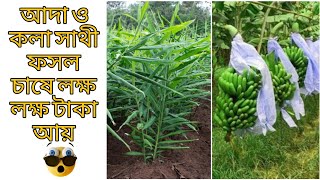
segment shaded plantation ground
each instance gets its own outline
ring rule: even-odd
[[[254,178],[280,178],[284,179],[289,178],[302,179],[319,179],[319,95],[304,98],[306,115],[302,120],[296,121],[299,128],[289,128],[284,121],[278,118],[275,127],[277,132],[269,132],[267,136],[259,135],[260,136],[249,135],[243,138],[235,137],[233,140],[234,147],[224,141],[225,132],[219,128],[213,128],[212,136],[213,150],[213,169],[212,174],[213,178],[219,178],[230,179],[235,178],[239,179]]]
[[[163,157],[156,160],[152,163],[145,164],[142,158],[125,156],[123,154],[128,151],[123,144],[110,135],[108,134],[107,141],[107,178],[126,179],[126,178],[135,179],[139,178],[144,179],[156,179],[169,178],[173,179],[180,178],[209,179],[211,176],[211,131],[210,133],[211,122],[210,118],[211,114],[210,102],[204,100],[200,100],[200,106],[194,108],[193,113],[188,118],[199,122],[198,127],[199,129],[198,133],[194,132],[188,134],[189,139],[194,139],[198,138],[200,140],[185,144],[191,148],[184,150],[179,150],[164,152]],[[123,135],[124,131],[120,131],[119,135]],[[129,142],[129,139],[124,139],[128,142]]]

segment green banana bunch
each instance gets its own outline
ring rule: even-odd
[[[256,108],[258,91],[261,87],[261,76],[258,70],[253,69],[249,70],[244,70],[242,75],[238,74],[234,69],[228,68],[221,76],[218,80],[219,93],[216,99],[217,106],[216,107],[214,117],[213,117],[215,124],[223,128],[229,134],[233,131],[237,129],[242,129],[254,126],[257,118],[256,113]]]
[[[289,59],[293,65],[296,69],[299,77],[299,87],[304,87],[304,81],[306,73],[307,67],[308,62],[306,57],[304,55],[302,49],[299,48],[295,46],[292,46],[284,48],[284,51],[287,55]]]
[[[266,56],[262,55],[269,69],[271,76],[273,84],[275,99],[277,104],[282,107],[283,104],[285,100],[289,100],[293,98],[296,88],[294,84],[290,82],[290,78],[293,76],[291,74],[287,73],[284,67],[280,61],[275,59],[274,53],[271,53],[267,55]]]

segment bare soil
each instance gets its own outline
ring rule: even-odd
[[[141,157],[124,156],[123,154],[129,150],[111,135],[107,134],[107,179],[168,179],[166,178],[174,179],[211,179],[211,115],[210,102],[203,100],[199,100],[201,105],[193,109],[193,113],[191,114],[189,119],[195,120],[199,122],[198,128],[199,128],[198,132],[192,132],[187,135],[192,139],[199,139],[199,140],[186,144],[191,148],[186,150],[181,150],[169,151],[163,154],[163,157],[158,159],[151,163],[145,164]],[[127,138],[125,142],[130,142]],[[119,132],[121,136],[123,133]]]

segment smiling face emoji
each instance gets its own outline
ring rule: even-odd
[[[68,147],[53,147],[49,149],[44,159],[48,168],[49,172],[54,175],[60,177],[69,175],[73,170],[74,168],[77,157],[74,154],[72,149]]]

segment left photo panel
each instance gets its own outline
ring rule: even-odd
[[[107,179],[178,179],[182,178],[201,179],[211,179],[211,173],[211,2],[201,1],[143,1],[139,2],[131,1],[106,1],[107,13],[107,123]]]

